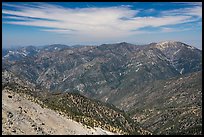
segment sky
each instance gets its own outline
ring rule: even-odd
[[[3,48],[8,48],[20,46],[40,46],[52,44],[81,45],[99,45],[107,43],[113,43],[126,42],[134,44],[147,44],[152,42],[173,41],[180,41],[202,50],[202,2],[2,2],[2,42]]]

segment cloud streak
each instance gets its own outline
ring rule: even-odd
[[[178,16],[179,15],[194,16],[199,17],[197,18],[202,18],[202,6],[195,6],[192,8],[184,8],[172,10],[164,11],[163,10],[162,14],[167,15],[167,14],[170,15]]]
[[[115,38],[125,37],[136,34],[141,33],[140,29],[146,27],[155,27],[159,29],[163,27],[165,29],[161,29],[161,32],[168,32],[172,31],[166,26],[169,26],[192,22],[202,18],[202,7],[196,5],[191,8],[180,9],[172,10],[161,12],[161,15],[159,17],[147,16],[137,16],[140,10],[132,9],[128,6],[108,7],[102,7],[74,8],[67,8],[60,6],[42,3],[38,4],[34,3],[31,5],[25,5],[3,4],[3,6],[15,7],[18,10],[14,10],[2,9],[3,19],[11,19],[9,20],[3,21],[3,23],[17,25],[41,27],[40,30],[43,31],[64,34],[72,34],[73,36],[88,37],[92,37],[96,39]],[[153,9],[149,9],[150,11]]]

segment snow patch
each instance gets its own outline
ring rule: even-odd
[[[140,71],[139,70],[139,68],[137,68],[136,72]]]
[[[24,54],[22,55],[27,56],[28,55],[28,51],[27,53],[26,49],[23,49],[23,52],[20,54]]]
[[[167,58],[168,57],[162,56],[159,54],[158,53],[157,57],[162,60],[171,61]]]
[[[26,53],[24,52],[20,54],[24,55],[22,56],[27,56],[27,51]]]
[[[107,96],[105,99],[105,103],[108,99],[108,98]]]
[[[14,51],[10,51],[9,49],[9,54],[15,54],[15,52]]]
[[[180,74],[183,74],[184,68],[182,68],[180,72]]]
[[[144,64],[141,64],[143,63],[138,62],[136,63],[136,67],[138,67]]]
[[[186,47],[192,50],[195,49],[195,48],[191,46],[188,46]]]
[[[180,50],[181,49],[177,50],[177,51],[173,53],[173,55],[177,54]]]
[[[9,57],[9,54],[7,54],[2,58],[6,58]]]
[[[131,64],[128,64],[127,67],[129,67],[133,66],[132,62]]]

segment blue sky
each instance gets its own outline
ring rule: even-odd
[[[127,42],[135,44],[147,44],[153,42],[159,42],[168,40],[175,41],[180,41],[196,47],[202,49],[202,2],[51,2],[47,3],[41,2],[2,2],[2,35],[3,43],[2,41],[3,48],[8,48],[18,46],[26,46],[30,45],[39,46],[51,44],[82,45],[98,45],[106,43]]]

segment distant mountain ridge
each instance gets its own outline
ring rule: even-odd
[[[58,90],[68,92],[79,92],[86,96],[92,96],[97,99],[98,97],[103,101],[108,101],[107,97],[119,90],[125,91],[129,91],[128,88],[134,87],[135,84],[139,90],[144,84],[161,79],[165,79],[201,70],[202,68],[202,56],[201,51],[195,48],[189,48],[191,46],[178,42],[167,42],[155,43],[144,46],[138,46],[123,42],[122,43],[110,44],[106,44],[99,46],[86,46],[73,48],[63,45],[56,45],[46,46],[40,49],[33,47],[22,48],[15,51],[9,51],[9,53],[3,57],[3,66],[8,69],[11,70],[18,75],[25,78],[31,82],[44,87],[52,91]],[[114,90],[111,92],[105,93],[110,90]],[[17,61],[14,63],[11,61]]]

